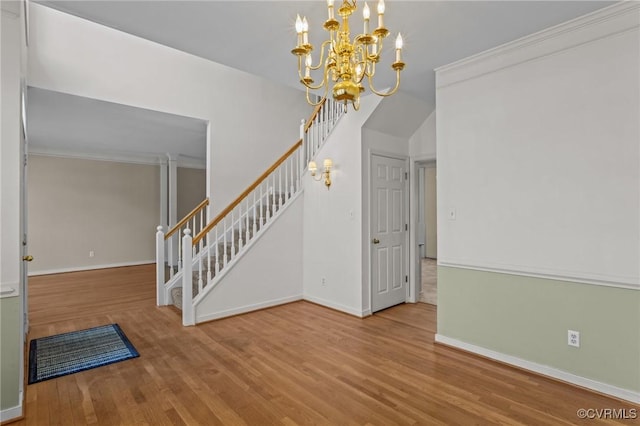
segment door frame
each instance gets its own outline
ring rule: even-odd
[[[405,162],[406,175],[404,193],[404,210],[405,222],[409,228],[405,235],[404,243],[406,252],[404,269],[408,279],[405,289],[406,293],[405,302],[417,302],[417,295],[411,285],[413,279],[410,264],[411,251],[410,246],[410,236],[412,232],[412,224],[410,220],[410,184],[412,180],[412,174],[409,169],[411,165],[409,156],[393,152],[369,148],[363,156],[363,161],[362,198],[363,219],[362,224],[362,277],[363,283],[362,288],[363,316],[372,314],[372,266],[371,227],[372,173],[372,160],[374,155],[400,160]]]
[[[412,200],[410,211],[410,231],[409,254],[410,270],[412,274],[409,279],[411,289],[415,298],[411,302],[417,302],[421,289],[421,279],[422,275],[420,253],[418,245],[418,210],[419,208],[417,200],[419,199],[418,195],[419,187],[417,184],[418,175],[420,167],[427,164],[437,164],[436,153],[411,157],[410,166],[409,181],[411,201]]]

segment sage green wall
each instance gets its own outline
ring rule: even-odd
[[[21,299],[18,297],[0,298],[0,375],[2,378],[0,388],[0,411],[18,406],[20,403],[19,399],[20,377],[20,347],[21,343],[20,334],[20,307]]]
[[[438,334],[498,352],[558,369],[580,376],[633,391],[640,391],[640,291],[554,280],[447,267],[438,267]],[[567,329],[580,331],[581,348],[567,346]]]

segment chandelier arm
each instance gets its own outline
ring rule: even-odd
[[[306,88],[306,98],[308,103],[312,106],[317,106],[324,102],[327,96],[328,90],[328,85],[325,85],[325,88],[323,96],[321,97],[317,103],[315,103],[309,99],[309,87]]]
[[[400,70],[396,70],[396,83],[394,88],[389,91],[385,93],[377,91],[373,86],[372,77],[368,77],[369,87],[374,94],[385,97],[390,96],[396,93],[399,87],[400,83]]]
[[[310,83],[308,83],[302,75],[301,70],[301,59],[299,59],[299,65],[298,72],[300,81],[307,89],[307,90],[311,89],[312,90],[317,90],[323,87],[324,86],[329,86],[325,83],[327,83],[327,78],[328,72],[326,68],[325,70],[322,82],[316,86],[315,86]],[[325,91],[327,90],[325,87]]]
[[[303,79],[301,79],[302,84],[308,89],[315,90],[317,90],[325,86],[325,91],[329,90],[328,89],[327,78],[327,69],[325,69],[325,70],[322,82],[316,86],[311,85],[313,84],[308,83]]]
[[[331,40],[327,40],[322,43],[322,44],[320,48],[320,58],[318,63],[316,66],[312,66],[308,67],[312,70],[316,70],[320,68],[323,64],[324,60],[325,48],[327,44],[331,43]]]

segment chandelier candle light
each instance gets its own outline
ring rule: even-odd
[[[292,53],[298,57],[298,72],[301,83],[306,87],[306,96],[308,104],[317,105],[325,100],[328,94],[330,86],[333,82],[332,95],[336,101],[350,102],[356,111],[360,107],[360,93],[365,91],[363,81],[366,77],[370,90],[378,96],[390,96],[397,92],[400,82],[400,72],[406,67],[401,57],[403,41],[399,33],[395,45],[395,61],[390,65],[396,72],[396,82],[394,87],[386,92],[380,92],[375,89],[372,82],[383,46],[383,41],[390,32],[384,25],[385,0],[379,0],[377,6],[378,26],[370,33],[370,9],[365,1],[363,8],[363,33],[356,36],[352,42],[350,34],[349,18],[357,8],[355,0],[342,0],[342,4],[337,11],[342,20],[342,25],[335,19],[334,0],[327,0],[328,12],[328,19],[323,26],[329,33],[329,39],[323,42],[320,49],[320,56],[318,64],[314,65],[310,54],[314,48],[308,37],[309,26],[306,17],[302,18],[298,15],[296,20],[297,44]],[[324,93],[318,102],[312,102],[308,92],[323,89]],[[322,81],[315,85],[310,72],[322,69]]]

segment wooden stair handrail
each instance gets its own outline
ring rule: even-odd
[[[223,210],[202,230],[194,237],[192,243],[194,246],[210,231],[246,197],[255,189],[279,166],[302,145],[302,139],[300,139],[283,155],[259,177],[232,202]]]
[[[176,232],[186,223],[205,207],[209,204],[209,198],[206,198],[188,214],[182,219],[165,234],[165,241],[169,238]]]
[[[327,98],[323,98],[325,99],[315,107],[314,110],[304,126],[304,132],[306,133],[313,123],[313,121],[326,102]]]
[[[204,228],[193,238],[192,243],[194,246],[203,239],[205,235],[209,232],[247,196],[255,189],[279,166],[297,149],[302,145],[303,141],[300,139],[283,155],[259,177],[232,202],[223,210]],[[326,98],[314,108],[314,109],[304,127],[305,134],[312,125],[314,120],[326,102]]]

